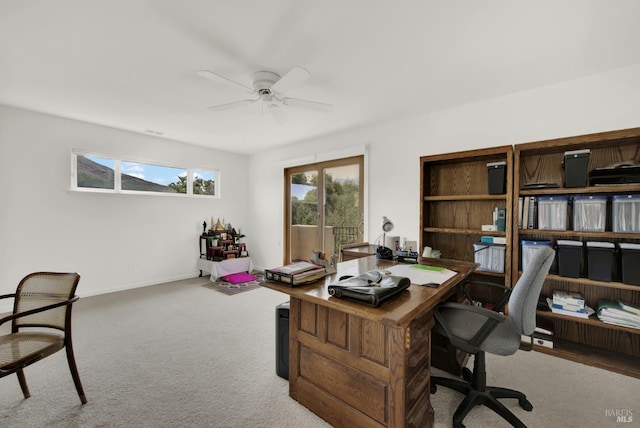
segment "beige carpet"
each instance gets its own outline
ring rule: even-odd
[[[0,379],[0,427],[240,427],[325,428],[329,425],[288,396],[288,382],[275,374],[275,306],[287,300],[287,296],[263,287],[231,297],[203,288],[208,277],[187,280],[79,300],[74,313],[75,351],[80,374],[89,402],[81,407],[63,353],[59,353],[27,369],[26,374],[33,397],[24,401],[15,375]],[[640,380],[536,353],[520,352],[512,357],[487,357],[488,383],[524,390],[534,407],[533,412],[524,412],[514,400],[506,405],[530,427],[640,427]],[[462,398],[459,394],[440,387],[432,399],[437,427],[451,427],[451,416]],[[467,427],[504,427],[508,425],[487,408],[478,407],[464,420]],[[632,410],[633,423],[619,423],[610,412]],[[82,279],[78,291],[82,295]]]

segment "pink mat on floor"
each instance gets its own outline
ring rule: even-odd
[[[258,277],[254,275],[247,273],[234,273],[220,278],[220,279],[233,284],[237,284],[252,281],[257,279]]]

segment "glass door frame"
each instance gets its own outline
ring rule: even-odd
[[[359,194],[358,198],[360,222],[358,232],[361,239],[364,239],[365,227],[364,229],[365,219],[365,155],[362,154],[353,156],[301,165],[284,168],[284,216],[283,263],[287,264],[291,262],[291,205],[291,177],[297,173],[313,171],[317,172],[318,182],[318,205],[317,238],[318,242],[323,242],[324,238],[325,220],[325,203],[326,199],[325,190],[325,180],[324,173],[326,169],[331,168],[357,164],[359,167]]]

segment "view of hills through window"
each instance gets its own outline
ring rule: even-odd
[[[187,194],[187,169],[134,162],[121,161],[121,190]],[[103,189],[115,189],[114,173],[116,160],[112,159],[77,155],[77,187]],[[193,183],[192,194],[203,195],[215,195],[215,177],[213,171],[193,170]]]

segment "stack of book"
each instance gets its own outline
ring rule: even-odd
[[[325,267],[306,261],[299,261],[281,267],[265,270],[265,275],[266,279],[272,281],[284,284],[290,286],[294,286],[301,285],[313,282],[325,276],[327,272]]]
[[[518,227],[521,229],[533,229],[537,227],[537,201],[535,196],[527,196],[525,197],[519,197],[518,202]]]
[[[550,308],[553,313],[587,319],[588,317],[594,313],[593,309],[585,305],[584,297],[581,293],[558,290],[554,290],[552,299],[547,298],[547,302]]]
[[[615,301],[606,299],[600,299],[598,306],[598,313],[597,315],[600,320],[606,323],[627,327],[638,329],[640,329],[640,306],[635,306],[628,303],[622,302],[619,300]]]

